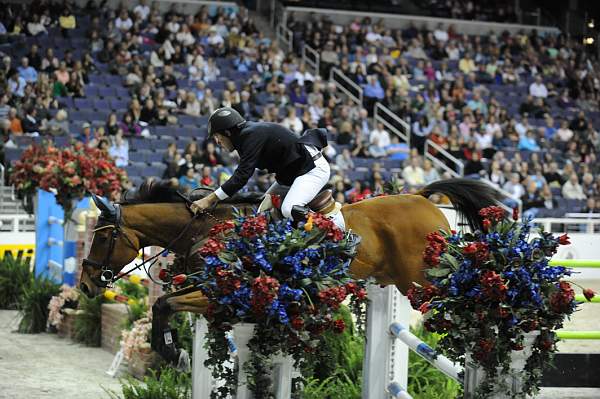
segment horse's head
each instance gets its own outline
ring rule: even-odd
[[[95,228],[91,247],[88,256],[82,263],[82,273],[80,281],[80,289],[91,298],[103,292],[104,290],[124,267],[136,258],[140,248],[140,244],[136,234],[133,230],[124,225],[121,215],[120,205],[111,203],[104,199],[92,194],[92,198],[101,213]]]

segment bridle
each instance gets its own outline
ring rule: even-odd
[[[111,229],[109,245],[106,255],[103,261],[99,262],[88,259],[83,259],[82,266],[88,266],[101,271],[99,278],[90,276],[95,285],[102,288],[107,288],[120,279],[128,275],[134,271],[143,267],[150,279],[157,284],[163,284],[153,280],[150,274],[151,267],[157,262],[159,257],[171,250],[173,245],[179,241],[184,236],[191,226],[194,221],[201,215],[206,215],[218,222],[220,220],[212,214],[209,210],[205,210],[195,213],[192,212],[190,206],[192,202],[187,196],[177,192],[180,197],[184,199],[188,210],[192,213],[192,217],[188,223],[183,227],[179,234],[164,247],[162,251],[143,261],[126,272],[115,275],[114,271],[109,267],[111,261],[117,238],[121,235],[125,238],[128,246],[136,251],[140,251],[122,228],[122,213],[120,204],[113,204],[115,212],[108,217],[106,217],[101,214],[93,233],[107,229]]]

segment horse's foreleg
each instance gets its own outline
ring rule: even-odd
[[[177,347],[177,335],[175,330],[171,330],[169,323],[171,317],[174,313],[182,311],[189,311],[195,313],[203,313],[207,305],[207,300],[196,287],[191,287],[162,296],[157,299],[152,308],[153,314],[151,348],[157,352],[166,360],[176,365],[179,359],[180,351]]]

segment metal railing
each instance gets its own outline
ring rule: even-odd
[[[310,46],[304,43],[302,47],[302,59],[305,65],[310,69],[314,76],[320,76],[320,54],[314,49]]]
[[[353,100],[357,104],[362,107],[363,105],[363,89],[356,83],[349,78],[337,68],[333,67],[330,72],[329,80],[335,84],[337,88]]]
[[[0,233],[14,233],[31,232],[35,231],[35,219],[33,215],[15,214],[5,214],[0,216]]]
[[[281,47],[286,49],[290,52],[293,52],[293,32],[281,23],[277,25],[276,32],[276,36],[279,43]]]
[[[447,172],[454,177],[460,177],[464,176],[464,163],[455,157],[442,147],[440,145],[429,139],[427,139],[425,143],[424,150],[425,158],[430,160],[435,165]],[[451,168],[443,161],[439,159],[438,155],[445,157],[449,161],[456,166],[456,169]],[[430,153],[429,148],[431,147],[436,151],[436,155]]]
[[[373,118],[375,123],[382,123],[386,128],[394,133],[402,139],[406,144],[410,146],[411,129],[410,124],[403,120],[386,107],[380,103],[376,101],[373,112]]]
[[[598,219],[563,218],[537,218],[532,221],[534,225],[542,226],[545,231],[553,233],[574,232],[593,234],[598,231],[600,231],[600,220]]]

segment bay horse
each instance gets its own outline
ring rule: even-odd
[[[427,234],[442,229],[448,231],[450,227],[444,215],[428,198],[432,194],[444,194],[472,229],[482,228],[479,209],[498,204],[502,197],[495,189],[483,182],[460,178],[433,182],[416,193],[382,196],[343,206],[341,210],[346,226],[362,238],[357,254],[350,266],[350,273],[357,279],[375,278],[380,285],[395,285],[404,295],[414,281],[423,285],[425,265],[422,258]],[[130,199],[115,205],[93,195],[94,200],[101,211],[88,257],[84,260],[80,282],[80,289],[91,297],[100,294],[125,266],[136,258],[141,248],[152,246],[166,247],[177,255],[186,257],[194,243],[206,237],[214,224],[233,218],[234,207],[242,211],[252,211],[258,204],[258,197],[235,196],[194,218],[183,197],[167,184],[156,183],[144,186]],[[171,339],[165,339],[164,334],[169,332],[169,319],[173,312],[186,311],[203,314],[209,302],[196,287],[189,287],[165,295],[157,299],[153,307],[152,347],[168,360],[176,362],[180,354]]]

